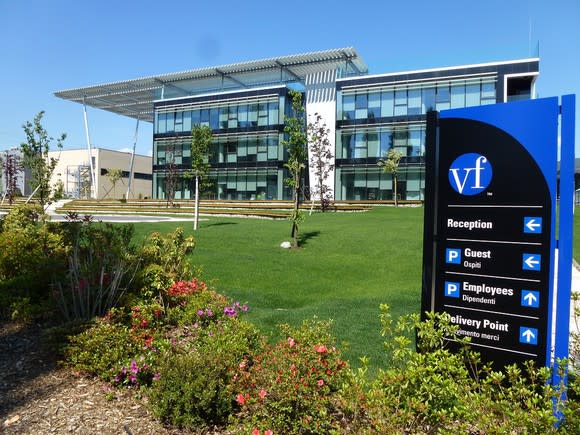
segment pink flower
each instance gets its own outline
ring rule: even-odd
[[[317,353],[326,353],[327,351],[327,347],[324,345],[318,345],[314,348]]]
[[[265,431],[264,434],[267,435],[273,435],[273,431],[269,429]]]
[[[322,386],[324,385],[324,381],[325,380],[322,379],[318,380],[317,384],[318,386]]]
[[[261,431],[259,429],[255,428],[254,428],[252,432],[252,435],[260,435]]]
[[[239,402],[237,403],[243,406],[245,404],[246,400],[243,394],[239,393],[236,397],[236,401]]]
[[[267,396],[267,392],[263,389],[261,389],[259,393],[259,397],[262,399],[263,399]]]
[[[291,337],[288,337],[287,341],[290,347],[293,347],[295,344],[294,338],[293,340]]]

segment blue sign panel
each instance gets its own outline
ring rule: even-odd
[[[571,204],[573,197],[573,135],[568,132],[574,115],[572,97],[563,97],[561,107],[558,97],[450,110],[428,114],[426,161],[426,181],[422,311],[449,312],[452,322],[459,326],[459,334],[471,337],[471,346],[481,354],[483,360],[494,364],[496,368],[531,359],[542,365],[550,365],[552,341],[555,252],[558,138],[562,137],[562,160],[560,176],[560,233],[567,236],[558,242],[561,258],[558,273],[565,277],[571,277]],[[559,280],[558,294],[563,295],[556,307],[569,310],[569,279]],[[556,325],[561,331],[568,322],[567,317]],[[563,343],[555,342],[556,349],[563,349]]]

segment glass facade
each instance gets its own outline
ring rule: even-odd
[[[289,199],[290,193],[283,181],[286,176],[283,166],[286,156],[282,143],[283,137],[284,114],[289,112],[286,87],[279,87],[260,91],[246,92],[198,98],[184,101],[176,100],[156,107],[154,121],[153,182],[153,198],[166,198],[168,180],[176,175],[175,199],[193,199],[193,181],[183,176],[191,166],[191,128],[195,125],[206,125],[212,129],[213,141],[208,159],[211,166],[209,176],[210,186],[204,190],[203,197],[210,199],[243,200],[273,199]]]
[[[344,89],[338,94],[337,109],[337,120],[361,120],[365,119],[374,120],[378,118],[389,118],[399,116],[425,115],[429,110],[441,110],[489,104],[496,103],[496,83],[497,79],[495,76],[486,78],[436,81],[412,84],[401,84],[378,86],[372,88]]]
[[[362,81],[360,85],[350,83],[345,87],[338,86],[337,100],[335,196],[337,200],[393,200],[394,190],[392,174],[385,174],[377,164],[391,148],[399,151],[402,155],[397,175],[397,194],[399,199],[424,200],[424,189],[425,115],[430,110],[442,110],[496,103],[497,74],[485,76],[435,79],[431,78],[409,77],[403,82],[389,82],[392,78],[385,75],[383,83],[379,77],[371,83]]]
[[[172,107],[160,109],[155,113],[154,134],[190,132],[193,125],[201,125],[208,126],[215,132],[231,129],[243,129],[250,130],[256,127],[271,127],[283,124],[283,111],[280,111],[280,103],[277,97],[249,102],[229,102],[211,103],[211,102],[186,105],[182,107]]]

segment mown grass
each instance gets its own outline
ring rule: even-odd
[[[378,207],[368,213],[318,213],[308,217],[302,227],[302,248],[298,250],[284,250],[279,247],[281,242],[289,239],[289,221],[277,221],[235,218],[209,218],[200,223],[200,228],[195,235],[197,246],[192,258],[192,265],[203,268],[204,277],[214,284],[218,290],[237,300],[251,304],[251,311],[248,317],[267,333],[275,333],[277,324],[284,323],[297,324],[313,315],[334,320],[334,331],[339,340],[346,343],[346,355],[355,365],[361,355],[369,356],[375,369],[381,366],[385,360],[378,316],[380,303],[390,304],[394,316],[420,312],[423,207],[407,208]],[[164,223],[136,224],[137,237],[141,237],[152,231],[168,232],[180,225],[188,234],[193,234],[190,223]],[[576,216],[574,223],[574,258],[580,253],[580,217]]]
[[[334,320],[334,331],[339,340],[346,343],[346,356],[354,363],[363,355],[369,356],[374,367],[380,366],[384,360],[383,341],[380,335],[379,304],[386,303],[390,305],[395,316],[420,311],[423,208],[406,208],[379,207],[364,213],[317,213],[307,218],[302,227],[302,248],[297,250],[280,249],[280,242],[289,240],[290,222],[282,221],[230,218],[211,218],[202,222],[195,236],[197,243],[191,264],[202,268],[205,278],[211,281],[219,291],[239,301],[248,303],[251,308],[248,318],[257,324],[263,331],[275,333],[277,324],[284,323],[297,324],[315,315],[321,318]],[[180,225],[191,235],[190,223],[136,224],[137,235],[141,237],[153,230],[167,232]]]

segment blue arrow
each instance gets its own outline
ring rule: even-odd
[[[541,269],[541,255],[537,254],[534,254],[524,253],[522,257],[522,266],[523,270],[527,270],[538,271]]]
[[[524,217],[524,233],[531,233],[538,234],[542,232],[542,218],[538,217]]]
[[[522,290],[521,299],[521,305],[527,307],[538,308],[539,306],[539,293],[538,291],[526,290]]]
[[[522,343],[528,344],[537,345],[538,337],[538,330],[535,328],[524,327],[520,327],[519,341]]]

